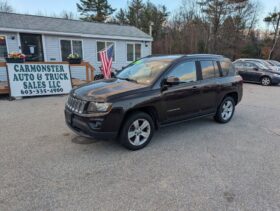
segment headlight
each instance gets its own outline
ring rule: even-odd
[[[272,74],[276,77],[280,77],[280,74]]]
[[[104,103],[90,102],[89,106],[88,106],[87,110],[89,113],[100,112],[106,112],[110,110],[112,105],[111,103]]]

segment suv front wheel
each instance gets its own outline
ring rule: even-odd
[[[235,109],[235,102],[233,98],[229,96],[224,99],[220,105],[214,118],[215,118],[216,121],[220,123],[226,123],[230,121],[233,116]]]
[[[154,131],[154,123],[151,117],[147,114],[143,112],[139,112],[131,115],[125,122],[121,131],[120,136],[120,141],[122,145],[131,150],[138,150],[144,148],[150,141],[153,135]]]

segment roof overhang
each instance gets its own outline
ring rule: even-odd
[[[0,31],[6,32],[23,33],[33,33],[38,34],[53,35],[68,36],[81,37],[88,38],[107,39],[120,40],[139,41],[143,41],[152,42],[153,40],[153,38],[134,37],[113,36],[107,35],[97,35],[81,33],[74,33],[62,32],[48,31],[34,30],[24,29],[6,28],[0,27]]]

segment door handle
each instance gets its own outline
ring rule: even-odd
[[[199,87],[195,86],[194,85],[191,89],[193,93],[199,93],[200,91],[199,92]]]

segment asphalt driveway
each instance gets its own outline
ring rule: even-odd
[[[243,101],[236,110],[235,116],[229,124],[223,125],[215,123],[211,118],[202,119],[165,128],[157,132],[154,138],[148,147],[140,151],[132,152],[123,148],[113,141],[88,140],[75,135],[65,126],[63,111],[66,96],[34,98],[15,101],[0,100],[0,210],[132,210],[272,210],[280,210],[280,87],[264,87],[252,84],[245,84]]]

